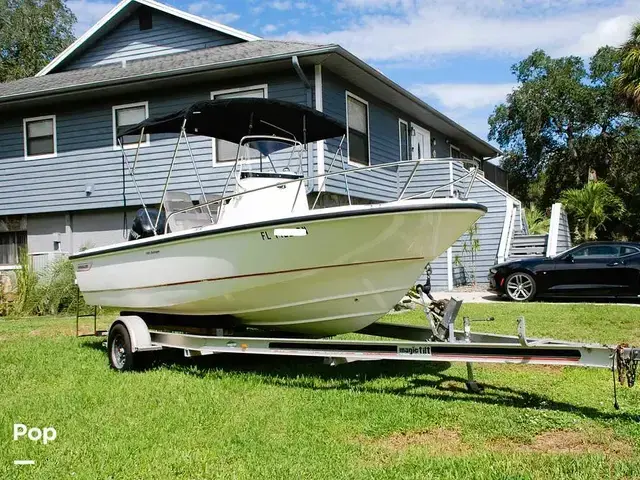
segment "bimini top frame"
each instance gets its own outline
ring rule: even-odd
[[[197,102],[183,109],[164,116],[148,118],[135,125],[120,127],[117,133],[117,139],[122,148],[123,168],[123,185],[124,183],[124,169],[126,165],[148,220],[157,235],[159,214],[156,222],[151,221],[148,210],[135,177],[135,173],[141,144],[146,134],[169,133],[179,133],[173,153],[162,195],[160,205],[162,209],[180,143],[184,140],[187,146],[198,184],[206,205],[207,212],[213,223],[213,218],[188,138],[188,134],[206,136],[239,144],[235,165],[226,181],[225,192],[232,174],[237,171],[237,167],[240,160],[241,145],[251,142],[254,149],[256,144],[261,154],[268,156],[276,151],[292,147],[299,155],[299,166],[302,171],[302,145],[325,139],[344,136],[347,130],[344,124],[316,110],[302,105],[270,99],[252,98],[235,98]],[[140,136],[133,163],[130,163],[124,147],[123,136]]]
[[[122,147],[123,173],[126,165],[150,225],[153,225],[154,234],[158,234],[159,215],[152,221],[135,177],[140,147],[146,135],[152,133],[179,133],[169,167],[160,202],[160,210],[163,207],[179,147],[183,139],[186,144],[203,200],[197,205],[170,213],[166,220],[167,226],[171,216],[198,209],[208,214],[212,224],[216,222],[210,207],[214,204],[222,205],[227,201],[240,195],[297,182],[299,191],[304,182],[338,176],[343,176],[348,204],[352,204],[348,177],[362,172],[383,169],[394,169],[399,177],[399,168],[403,166],[414,166],[400,190],[395,201],[429,197],[446,187],[450,187],[453,195],[453,186],[469,179],[464,193],[459,196],[466,199],[476,178],[479,165],[478,160],[446,158],[409,160],[362,167],[350,168],[343,154],[346,128],[343,124],[320,112],[301,105],[269,99],[249,98],[239,98],[199,102],[177,112],[161,117],[147,119],[136,125],[121,127],[118,131],[118,139]],[[221,196],[213,200],[208,200],[189,141],[189,134],[208,136],[238,144],[235,162],[230,170]],[[289,159],[283,173],[294,173],[294,178],[288,175],[283,176],[283,181],[247,191],[227,195],[227,190],[234,173],[239,177],[242,172],[243,161],[252,158],[251,150],[258,151],[260,156],[260,172],[263,168],[263,155],[273,170],[277,171],[270,154],[291,148]],[[419,167],[425,164],[451,163],[460,162],[473,166],[466,174],[434,188],[404,197]],[[304,177],[302,160],[305,143],[342,136],[326,174]],[[133,163],[130,162],[122,141],[123,136],[140,135]],[[297,156],[297,172],[291,172],[292,160]],[[338,157],[342,170],[332,171]],[[320,196],[319,191],[311,208],[315,208]]]

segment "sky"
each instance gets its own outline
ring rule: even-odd
[[[516,85],[510,67],[537,48],[542,48],[552,56],[575,55],[588,59],[601,45],[618,46],[628,37],[632,22],[640,19],[640,0],[285,0],[162,0],[172,6],[267,39],[296,40],[319,44],[338,43],[481,138],[486,139],[488,131],[487,119],[493,110]],[[77,16],[76,35],[81,35],[117,3],[103,0],[71,0],[66,3]]]

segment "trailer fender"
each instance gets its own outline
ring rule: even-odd
[[[128,332],[131,340],[131,347],[133,352],[142,351],[158,350],[162,347],[152,344],[151,337],[147,326],[142,317],[131,315],[129,316],[119,316],[112,324],[110,328],[110,333],[115,325],[120,324],[124,325]]]

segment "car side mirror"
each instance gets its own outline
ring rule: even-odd
[[[575,262],[574,261],[574,259],[573,255],[570,254],[565,257],[564,256],[564,261],[571,263]]]

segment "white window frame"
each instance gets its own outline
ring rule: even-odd
[[[268,98],[268,84],[258,84],[256,85],[247,86],[211,91],[210,94],[210,99],[215,100],[216,95],[220,95],[232,93],[237,93],[245,91],[263,89],[263,98]],[[217,162],[216,138],[211,138],[212,152],[212,160],[213,166],[219,165],[232,164],[232,161]],[[258,163],[260,159],[251,159],[246,161],[249,163]]]
[[[53,158],[57,157],[57,128],[56,115],[46,115],[37,117],[23,118],[23,140],[24,158],[28,160],[36,159],[40,159]],[[54,151],[53,153],[36,155],[28,155],[27,143],[27,122],[40,121],[42,120],[53,120],[53,141]]]
[[[116,111],[120,109],[144,106],[145,108],[145,118],[149,118],[149,108],[148,101],[138,102],[112,106],[112,119],[113,141],[113,150],[120,150],[122,147],[118,144],[117,139],[117,134]],[[140,143],[140,148],[145,147],[150,145],[150,135],[146,133],[144,142]],[[134,144],[123,145],[124,149],[134,149],[138,148],[138,143],[132,143]]]
[[[401,127],[404,123],[407,129],[407,160],[412,160],[411,149],[411,133],[409,129],[409,123],[403,119],[399,117],[398,122],[399,148],[399,161],[402,161],[402,132]]]
[[[345,101],[346,129],[347,137],[346,135],[347,143],[347,155],[348,165],[356,167],[371,166],[371,143],[370,120],[370,113],[369,102],[358,96],[350,92],[345,90]],[[349,131],[348,104],[348,98],[350,97],[361,102],[366,105],[367,121],[367,139],[368,161],[368,165],[364,165],[356,162],[352,162],[350,158]]]

